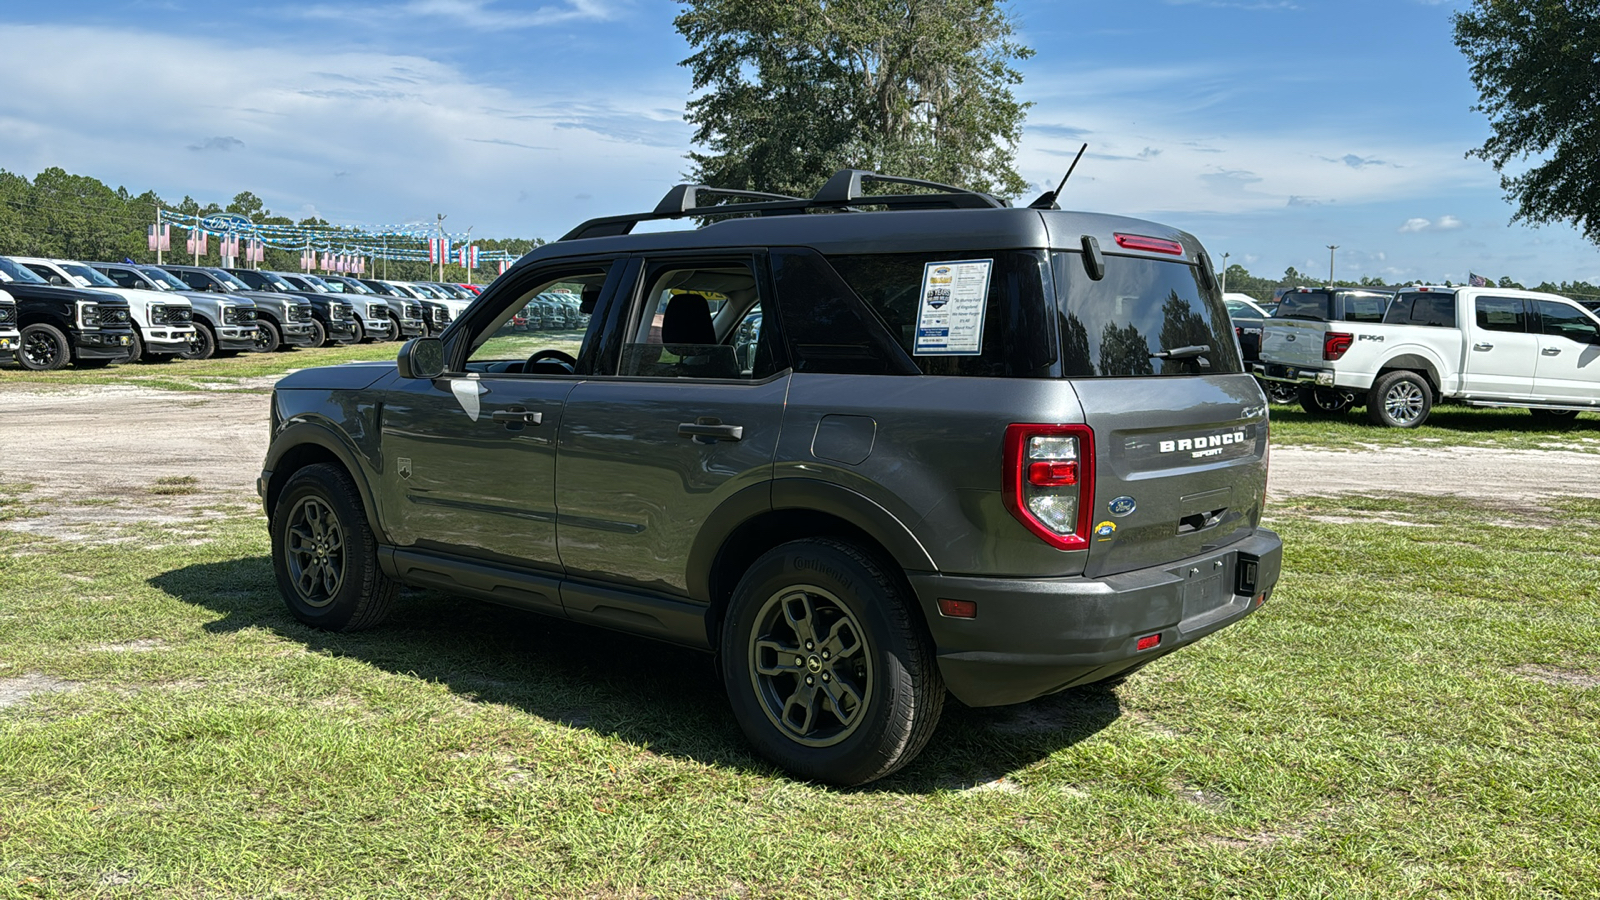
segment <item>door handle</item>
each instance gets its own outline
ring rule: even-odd
[[[1492,350],[1494,345],[1490,343],[1478,343],[1474,345],[1473,349],[1477,351],[1485,351]]]
[[[678,436],[713,441],[719,441],[723,440],[736,441],[742,441],[743,427],[738,425],[729,425],[717,423],[713,420],[709,422],[681,423],[678,427]]]
[[[1547,348],[1542,349],[1542,355],[1549,356],[1557,356],[1562,352],[1560,348],[1547,347]]]
[[[529,412],[520,407],[513,407],[503,410],[492,411],[491,417],[493,421],[509,424],[530,425],[542,425],[542,412]]]

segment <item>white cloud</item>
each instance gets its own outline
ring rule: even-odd
[[[1442,230],[1453,230],[1465,227],[1465,225],[1459,218],[1450,215],[1446,215],[1441,217],[1435,224],[1436,228]]]
[[[224,204],[241,189],[257,192],[273,210],[313,209],[334,222],[371,225],[430,219],[437,212],[451,213],[452,226],[476,225],[476,235],[554,238],[585,217],[649,206],[684,170],[691,129],[680,117],[687,84],[664,82],[617,93],[598,81],[552,93],[547,83],[517,89],[479,81],[464,71],[423,57],[356,49],[336,53],[315,46],[273,47],[78,27],[0,26],[0,156],[8,169],[27,176],[54,165],[139,192],[151,188],[173,202],[185,195]],[[593,201],[574,201],[574,185],[593,191]],[[519,191],[532,194],[532,201],[517,204]]]
[[[543,27],[577,21],[604,21],[616,18],[620,13],[617,3],[600,0],[566,0],[526,9],[516,9],[517,3],[495,2],[491,0],[410,0],[398,6],[316,5],[288,11],[306,18],[355,22],[367,27],[386,21],[431,18],[474,30],[489,31]]]
[[[1456,230],[1466,227],[1464,222],[1456,216],[1450,215],[1443,215],[1436,222],[1425,218],[1409,218],[1398,229],[1398,233],[1414,233],[1432,230],[1437,231],[1445,231]]]
[[[1412,233],[1424,231],[1431,227],[1431,221],[1425,218],[1410,218],[1397,230],[1401,233]]]

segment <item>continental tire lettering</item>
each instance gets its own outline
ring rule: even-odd
[[[832,579],[841,585],[848,588],[853,587],[853,581],[842,571],[822,561],[801,557],[794,561],[795,570],[816,572]]]

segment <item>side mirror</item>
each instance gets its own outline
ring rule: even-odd
[[[67,284],[66,280],[61,276],[57,274],[51,274],[48,279],[49,284],[56,286],[66,286]]]
[[[397,371],[400,377],[410,379],[432,379],[444,374],[444,352],[442,343],[438,338],[418,337],[410,340],[401,349],[397,357]]]

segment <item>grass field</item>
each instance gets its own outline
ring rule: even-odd
[[[1287,545],[1284,583],[1259,615],[1140,672],[1118,690],[1087,688],[1010,709],[949,709],[929,748],[907,771],[862,790],[843,792],[791,781],[751,755],[733,722],[708,659],[694,653],[431,593],[412,594],[385,628],[352,637],[311,632],[288,618],[274,589],[260,514],[240,505],[175,522],[96,531],[94,543],[45,539],[0,527],[0,897],[154,896],[555,897],[1561,897],[1589,895],[1600,882],[1600,503],[1577,503],[1533,514],[1443,502],[1301,500],[1273,512]],[[0,517],[15,527],[32,515],[26,485],[0,486]],[[156,507],[179,485],[150,485]]]

